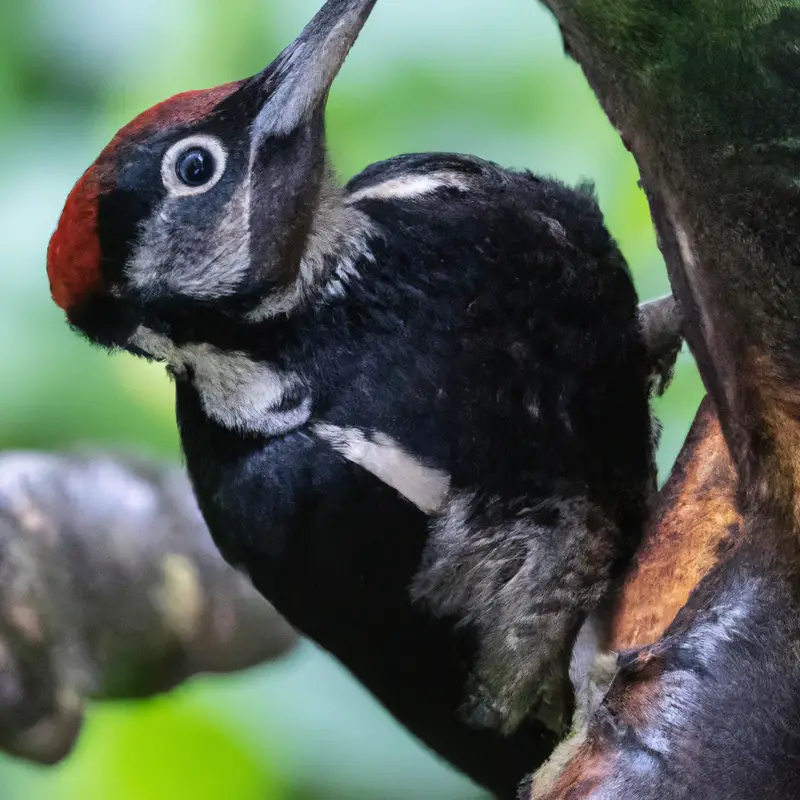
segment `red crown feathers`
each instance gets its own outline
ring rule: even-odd
[[[114,190],[116,170],[116,155],[121,146],[130,144],[142,139],[156,130],[182,126],[198,122],[241,86],[242,82],[234,82],[210,89],[181,93],[145,111],[121,129],[77,183],[68,196],[56,230],[50,240],[47,255],[47,270],[52,296],[56,304],[65,311],[75,307],[88,295],[100,290],[102,286],[102,255],[98,231],[98,213],[100,196]]]

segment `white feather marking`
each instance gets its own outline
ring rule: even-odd
[[[321,199],[300,265],[297,277],[286,289],[270,295],[247,315],[248,320],[256,322],[290,312],[296,307],[314,297],[340,297],[345,294],[347,285],[360,276],[355,264],[362,259],[374,261],[374,257],[369,248],[369,240],[378,233],[374,224],[364,213],[342,204],[341,191],[328,188],[330,196]],[[335,265],[331,269],[331,262],[335,257]]]
[[[175,215],[183,201],[181,197],[166,197],[157,215],[144,223],[138,245],[126,268],[127,279],[136,288],[157,293],[176,293],[195,298],[215,298],[235,294],[250,267],[249,183],[242,186],[232,195],[215,230],[192,241],[172,236]]]
[[[565,228],[559,221],[546,215],[541,215],[551,235],[555,238],[562,242],[567,240],[567,236]]]
[[[441,508],[450,486],[450,477],[445,472],[425,465],[403,449],[395,440],[383,433],[367,434],[356,428],[342,427],[326,423],[318,423],[312,427],[313,432],[328,443],[348,460],[362,467],[396,490],[426,514],[433,514]]]
[[[426,175],[414,174],[393,178],[374,185],[365,187],[350,194],[346,198],[347,204],[353,204],[366,199],[375,200],[408,199],[418,196],[429,194],[441,188],[454,188],[465,192],[471,189],[467,179],[464,175],[456,173],[440,171]]]
[[[130,340],[133,344],[157,358],[166,360],[177,372],[192,369],[192,381],[199,395],[204,411],[214,420],[229,429],[266,435],[276,435],[299,427],[309,420],[311,412],[310,398],[304,395],[294,407],[280,408],[288,392],[296,392],[302,385],[298,376],[292,372],[279,370],[267,362],[254,361],[244,353],[224,351],[204,343],[176,346],[168,339],[141,326]]]

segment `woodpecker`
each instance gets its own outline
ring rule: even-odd
[[[437,153],[405,155],[372,165],[341,186],[326,155],[324,113],[329,89],[376,0],[329,0],[298,37],[261,74],[216,88],[180,94],[143,113],[119,132],[70,193],[47,253],[52,296],[75,329],[101,346],[164,362],[175,383],[177,419],[186,463],[205,519],[219,548],[295,626],[339,659],[390,711],[428,746],[500,797],[514,797],[519,781],[547,757],[558,740],[570,650],[582,625],[607,596],[636,547],[654,477],[652,421],[649,400],[654,359],[647,349],[631,276],[590,191],[467,156]]]

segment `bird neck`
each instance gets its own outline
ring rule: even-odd
[[[347,201],[347,196],[331,168],[327,168],[314,204],[303,249],[290,282],[276,291],[270,291],[247,315],[248,322],[258,322],[288,314],[303,305],[342,295],[349,280],[354,277],[355,263],[369,252],[369,240],[376,235],[375,226],[367,215]]]
[[[344,298],[365,259],[372,261],[370,241],[376,234],[375,226],[363,212],[347,203],[345,192],[338,184],[332,171],[327,169],[313,213],[306,245],[292,281],[277,291],[265,292],[263,298],[241,314],[196,309],[185,322],[174,319],[166,329],[156,331],[142,324],[130,342],[138,351],[165,362],[176,380],[189,380],[199,395],[204,412],[214,421],[237,432],[279,435],[302,426],[311,416],[311,395],[306,378],[293,368],[301,350],[308,352],[308,320],[317,317],[316,310]],[[306,332],[305,336],[297,334],[298,329]]]

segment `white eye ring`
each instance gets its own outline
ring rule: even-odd
[[[161,173],[163,184],[170,194],[174,196],[188,196],[201,194],[210,190],[218,183],[225,171],[227,160],[227,152],[221,142],[215,137],[205,134],[196,134],[181,140],[170,147],[165,154],[162,161]],[[211,178],[205,182],[196,186],[188,185],[181,180],[177,171],[179,161],[184,154],[195,148],[199,148],[208,152],[212,157],[214,164],[214,172]]]

